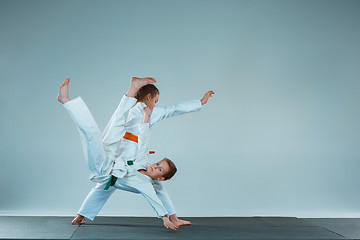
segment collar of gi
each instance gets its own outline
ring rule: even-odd
[[[152,181],[152,178],[136,170],[137,174],[138,174],[139,178],[145,181],[150,182]]]
[[[148,106],[143,102],[139,102],[135,105],[138,106],[140,108],[142,109],[140,110],[144,109],[142,108]]]

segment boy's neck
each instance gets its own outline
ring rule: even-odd
[[[148,170],[142,169],[138,169],[140,170],[136,170],[139,172],[147,176],[148,176],[147,171]]]

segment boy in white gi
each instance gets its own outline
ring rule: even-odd
[[[75,99],[69,102],[68,91],[68,87],[69,79],[65,80],[60,89],[60,93],[58,99],[70,113],[79,128],[88,162],[89,168],[94,175],[91,180],[98,182],[97,186],[91,191],[80,210],[78,216],[73,220],[81,223],[84,216],[92,220],[116,188],[138,193],[142,193],[144,197],[148,200],[159,216],[163,218],[165,227],[176,230],[178,226],[191,223],[177,218],[172,203],[165,190],[159,181],[169,179],[176,172],[176,168],[170,160],[166,159],[150,166],[147,159],[146,150],[147,143],[139,138],[147,139],[147,130],[142,132],[144,124],[140,124],[140,129],[137,119],[139,115],[143,116],[142,111],[145,105],[144,102],[149,106],[153,107],[157,101],[158,96],[145,99],[142,103],[138,103],[129,114],[125,134],[125,120],[130,109],[137,100],[133,98],[141,87],[149,83],[156,82],[151,78],[140,79],[138,78],[133,78],[128,93],[123,98],[120,104],[102,135],[86,106],[80,98]],[[209,91],[201,101],[189,105],[199,105],[185,108],[189,103],[175,107],[165,108],[159,108],[151,114],[150,125],[164,118],[200,109],[202,104],[205,104],[213,92]],[[136,148],[139,150],[135,157],[131,156],[131,152],[136,152]],[[145,114],[146,122],[149,122],[149,114]],[[166,209],[169,213],[173,221],[169,221]],[[136,134],[136,135],[129,133],[129,129]],[[144,174],[151,178],[144,179]],[[133,160],[121,161],[125,159],[131,159]],[[136,142],[133,137],[137,137]],[[148,183],[144,185],[144,181]]]

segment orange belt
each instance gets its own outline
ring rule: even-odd
[[[136,142],[137,144],[138,142],[138,137],[128,132],[127,131],[123,137],[125,139]],[[154,151],[149,151],[149,154],[153,154],[156,152]],[[130,165],[132,165],[131,163]]]
[[[137,144],[138,142],[138,137],[130,133],[126,132],[124,136],[122,137],[125,139],[136,142]]]

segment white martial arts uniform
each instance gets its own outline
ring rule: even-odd
[[[93,175],[91,178],[92,181],[98,182],[97,186],[91,190],[80,209],[78,213],[91,221],[95,217],[107,200],[115,190],[117,188],[137,193],[142,193],[157,213],[159,217],[166,214],[166,210],[169,215],[175,214],[175,210],[171,201],[164,187],[160,181],[153,180],[137,171],[139,169],[146,169],[150,164],[146,156],[144,161],[137,160],[145,158],[142,151],[137,152],[137,148],[145,149],[136,143],[122,138],[125,132],[129,132],[135,135],[140,135],[139,124],[143,118],[143,113],[142,108],[146,105],[143,103],[137,103],[129,112],[127,117],[127,112],[130,106],[134,104],[134,99],[124,96],[117,109],[110,120],[102,136],[102,138],[106,159],[102,165],[102,169],[101,174],[92,171]],[[150,125],[168,117],[175,116],[194,111],[200,110],[202,106],[200,100],[195,100],[186,102],[170,107],[155,107],[152,113],[149,121]],[[105,173],[109,173],[113,169],[113,175],[119,178],[115,185],[107,190],[103,190],[109,178]],[[139,185],[143,185],[143,181],[151,183],[156,195],[155,197],[153,191],[147,192],[142,188],[139,189]],[[135,166],[126,166],[125,161],[135,159]],[[133,180],[129,181],[130,177],[132,179],[142,179],[141,184]],[[93,169],[89,163],[89,170]],[[68,104],[63,105],[68,109]],[[124,125],[126,116],[126,128]],[[128,182],[132,183],[129,188]],[[137,186],[138,190],[132,187]]]

